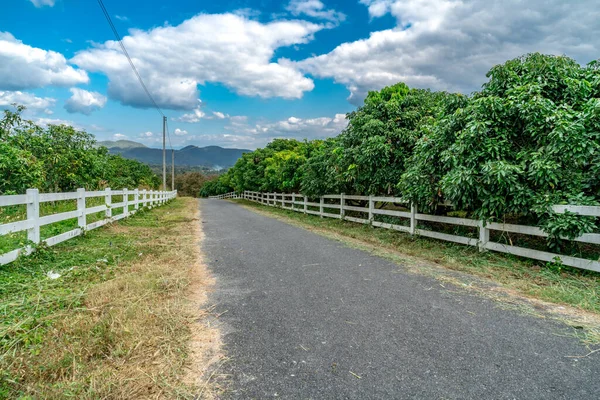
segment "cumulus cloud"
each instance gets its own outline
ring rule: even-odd
[[[71,86],[82,83],[88,83],[89,79],[86,72],[68,65],[67,61],[62,54],[37,48],[24,44],[9,33],[0,31],[0,90],[20,90],[36,88],[47,86]]]
[[[51,118],[39,117],[41,118],[35,118],[31,119],[37,124],[43,127],[46,127],[50,125],[66,125],[71,126],[77,130],[84,130],[85,128],[78,124],[72,121],[68,120],[59,119]]]
[[[325,6],[323,2],[319,0],[291,0],[286,9],[294,16],[304,15],[310,17],[329,21],[336,23],[344,21],[346,18],[345,14],[336,11],[332,9],[325,9]]]
[[[291,65],[271,61],[278,48],[310,42],[316,32],[326,27],[322,25],[300,20],[282,20],[262,23],[237,14],[200,14],[176,26],[157,27],[148,31],[130,29],[130,35],[122,39],[136,66],[159,106],[166,108],[193,110],[199,95],[197,86],[210,82],[220,82],[239,94],[266,98],[277,97],[292,99],[302,98],[304,92],[312,90],[315,84]],[[85,70],[105,73],[109,77],[108,96],[125,104],[137,107],[151,107],[149,100],[140,87],[116,41],[108,41],[95,48],[78,52],[71,61]]]
[[[56,0],[30,0],[33,5],[38,8],[45,6],[53,7],[55,4]]]
[[[107,98],[98,92],[92,92],[77,88],[70,88],[72,95],[65,103],[64,108],[70,113],[81,113],[89,116],[93,111],[103,108],[106,104]]]
[[[146,132],[140,133],[139,137],[142,138],[150,138],[154,136],[153,132],[148,131]]]
[[[184,114],[179,117],[173,119],[176,121],[184,122],[189,123],[196,123],[206,116],[206,115],[200,108],[200,106],[198,106],[190,113]]]
[[[42,110],[47,114],[52,114],[51,108],[55,105],[57,99],[46,97],[38,97],[31,93],[18,91],[0,91],[0,107],[8,107],[15,103],[19,105],[24,105],[29,110],[38,111]]]
[[[276,138],[315,139],[323,139],[335,136],[341,133],[347,126],[348,122],[345,114],[336,114],[333,118],[329,117],[324,117],[304,119],[292,116],[284,120],[272,122],[262,122],[254,124],[249,124],[247,119],[237,119],[231,118],[231,123],[224,128],[231,132],[238,142],[243,142],[247,146],[254,148],[266,145],[270,141]]]
[[[260,134],[266,134],[272,137],[291,137],[299,139],[322,139],[340,134],[342,130],[346,128],[348,122],[345,114],[336,114],[333,118],[327,117],[323,117],[308,119],[293,117],[273,123],[261,124],[256,125],[257,132]]]
[[[176,128],[174,132],[175,135],[178,136],[183,136],[188,135],[188,132],[186,130],[182,130],[178,128]]]
[[[361,0],[373,19],[389,13],[397,19],[397,28],[373,32],[368,38],[342,44],[329,53],[313,57],[294,64],[317,78],[331,78],[347,87],[351,93],[350,101],[360,103],[368,91],[403,81],[411,86],[469,93],[480,88],[486,79],[485,74],[494,65],[529,52],[538,52],[569,55],[582,63],[587,63],[600,54],[600,26],[594,13],[589,12],[596,4],[590,0],[566,3],[560,0],[533,0],[526,2],[515,0]]]
[[[176,129],[171,139],[173,146],[185,146],[191,144],[202,146],[212,145],[233,148],[254,149],[258,147],[264,147],[267,143],[275,138],[316,139],[322,139],[338,135],[348,124],[344,114],[337,114],[333,117],[305,118],[291,117],[277,121],[267,121],[251,122],[247,116],[231,116],[225,128],[225,133],[193,133],[193,131],[184,134],[176,135],[180,129]],[[162,136],[141,134],[139,140],[149,145],[162,146]]]
[[[117,133],[112,136],[113,140],[122,140],[127,139],[127,135],[121,134],[122,133]]]
[[[225,119],[226,117],[226,115],[224,113],[220,112],[213,112],[213,114],[216,118],[221,119]]]

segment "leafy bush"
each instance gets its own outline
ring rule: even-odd
[[[492,68],[481,91],[468,96],[410,88],[401,83],[368,94],[363,106],[348,115],[349,126],[336,138],[301,143],[293,140],[276,139],[264,148],[244,155],[232,169],[203,191],[208,194],[216,194],[215,190],[300,192],[311,197],[329,193],[365,194],[402,196],[414,202],[421,211],[439,212],[439,203],[451,202],[456,210],[486,220],[518,220],[537,223],[550,235],[549,244],[554,247],[560,246],[559,237],[572,238],[598,229],[594,219],[573,215],[553,214],[551,204],[600,205],[600,64],[595,61],[583,67],[570,58],[535,53],[517,58]]]
[[[98,148],[93,136],[83,131],[79,131],[68,125],[50,125],[44,128],[20,117],[24,107],[18,106],[15,111],[5,110],[0,124],[0,194],[23,193],[29,188],[37,188],[45,192],[73,191],[81,187],[92,190],[108,187],[120,188],[127,187],[138,187],[157,188],[160,180],[147,165],[117,156],[108,154],[108,150],[103,147]]]

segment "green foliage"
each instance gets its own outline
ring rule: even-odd
[[[23,193],[29,188],[37,188],[45,192],[73,191],[82,187],[91,190],[109,187],[119,188],[128,187],[138,187],[157,188],[160,181],[147,165],[110,154],[105,147],[96,148],[94,136],[83,131],[79,131],[68,125],[52,125],[44,128],[21,118],[21,113],[25,108],[20,106],[14,112],[6,109],[0,123],[0,173],[3,178],[0,182],[0,194]]]
[[[492,68],[482,90],[470,96],[410,88],[402,83],[369,93],[361,107],[348,115],[349,125],[338,137],[322,141],[303,142],[277,139],[264,148],[245,154],[231,170],[209,188],[220,190],[298,192],[313,197],[329,193],[395,195],[411,200],[424,212],[441,212],[439,203],[452,203],[456,211],[487,220],[512,220],[539,224],[550,236],[548,244],[552,247],[561,247],[560,238],[571,238],[599,229],[594,220],[575,215],[559,215],[550,211],[553,204],[600,205],[600,63],[595,62],[583,67],[570,58],[544,55],[535,53],[514,59]]]
[[[199,172],[187,172],[175,176],[175,188],[178,192],[179,195],[183,196],[198,197],[201,189],[205,183],[208,179],[207,177]]]

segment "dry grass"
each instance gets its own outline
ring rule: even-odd
[[[212,398],[215,388],[208,381],[210,364],[220,359],[220,338],[217,330],[206,325],[206,296],[213,283],[203,262],[198,243],[201,237],[197,202],[193,199],[182,198],[164,207],[132,219],[147,218],[151,224],[116,224],[103,232],[117,240],[132,240],[131,247],[137,255],[129,260],[118,263],[108,278],[83,282],[72,288],[78,291],[77,300],[70,306],[48,313],[43,318],[42,329],[33,329],[38,337],[27,336],[11,348],[4,348],[0,366],[8,370],[3,382],[4,394],[10,397],[53,399],[73,397],[79,399],[137,399],[194,398],[201,390],[205,398]],[[31,346],[28,341],[40,342],[40,346]],[[39,296],[44,297],[43,288]]]

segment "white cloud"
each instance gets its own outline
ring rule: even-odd
[[[304,92],[312,90],[315,83],[297,70],[295,66],[272,61],[275,51],[280,48],[309,42],[317,31],[325,29],[324,25],[298,20],[289,21],[281,20],[264,23],[233,14],[200,14],[176,26],[164,26],[145,31],[132,29],[129,36],[124,37],[123,41],[136,66],[159,106],[174,109],[194,109],[199,95],[197,86],[210,82],[220,82],[242,95],[264,97],[279,97],[291,99],[301,98]],[[116,41],[108,41],[96,48],[78,52],[71,61],[85,70],[105,73],[109,79],[108,96],[124,104],[140,107],[152,106],[140,87]]]
[[[319,0],[291,0],[286,9],[291,12],[293,16],[305,15],[313,18],[327,20],[336,23],[344,21],[346,18],[345,14],[331,9],[325,9],[325,6],[323,2]]]
[[[128,138],[127,135],[121,134],[122,133],[117,133],[112,136],[113,140],[123,140]]]
[[[31,119],[37,124],[43,127],[46,127],[50,125],[66,125],[71,126],[76,129],[79,130],[83,130],[84,128],[80,125],[75,123],[75,122],[68,120],[48,118],[35,118]]]
[[[177,135],[179,129],[176,129],[171,139],[173,146],[185,146],[191,144],[202,146],[212,145],[233,148],[254,149],[258,147],[264,147],[267,143],[275,138],[316,139],[321,139],[338,135],[347,125],[345,114],[337,114],[332,117],[306,118],[291,117],[277,121],[267,121],[251,122],[247,116],[233,116],[229,118],[226,127],[226,133],[218,133],[196,134],[190,133]],[[162,135],[149,135],[141,134],[138,140],[150,146],[162,147]]]
[[[292,137],[299,139],[320,139],[338,135],[348,124],[345,114],[336,114],[333,118],[325,117],[306,119],[291,117],[286,120],[279,121],[274,123],[264,124],[256,124],[257,131],[263,134],[267,134],[273,137],[279,136]]]
[[[231,116],[230,119],[232,122],[233,123],[245,123],[248,119],[248,117],[246,116]]]
[[[82,83],[88,83],[89,79],[86,72],[68,65],[66,59],[62,54],[52,51],[48,51],[26,45],[7,32],[0,32],[0,90],[19,90],[37,88],[48,86],[70,86]]]
[[[225,119],[226,117],[226,115],[224,113],[220,112],[213,112],[213,114],[216,118],[221,119]]]
[[[45,6],[48,6],[53,7],[55,4],[56,0],[30,0],[33,5],[38,8]]]
[[[115,15],[115,17],[117,20],[124,21],[129,21],[129,18],[125,16],[117,15]]]
[[[146,132],[140,133],[139,137],[142,138],[150,138],[154,136],[153,132],[148,131]]]
[[[197,106],[193,111],[192,113],[183,114],[182,116],[173,119],[176,121],[184,122],[189,123],[196,123],[206,116],[206,115],[200,108],[200,106]]]
[[[49,109],[55,105],[57,99],[46,97],[38,97],[31,93],[18,91],[0,91],[0,107],[6,107],[10,106],[14,103],[26,106],[28,110],[37,111],[43,110],[46,114],[50,114],[53,112]]]
[[[70,88],[72,95],[65,103],[65,109],[70,113],[81,113],[89,116],[93,111],[103,108],[106,104],[107,98],[98,92],[92,92],[77,88]]]
[[[188,132],[186,130],[182,130],[178,128],[176,128],[174,132],[175,135],[178,136],[183,136],[188,135]]]
[[[284,120],[273,122],[262,122],[250,125],[246,119],[234,121],[232,116],[232,122],[224,128],[234,133],[233,134],[238,142],[242,142],[247,146],[253,148],[263,146],[275,138],[294,138],[299,140],[306,139],[323,139],[335,136],[341,133],[347,126],[348,122],[345,114],[336,114],[333,118],[329,117],[322,117],[305,119],[292,116]]]
[[[513,0],[361,0],[368,8],[370,16],[374,18],[390,13],[397,19],[397,28],[373,32],[368,38],[339,45],[331,52],[293,64],[318,78],[331,78],[347,87],[351,93],[351,102],[360,103],[368,91],[403,81],[411,86],[468,93],[479,88],[486,80],[485,74],[494,65],[530,52],[540,52],[552,54],[565,54],[585,64],[600,55],[600,27],[596,14],[589,11],[595,7],[596,1],[586,0],[566,3],[561,0],[532,0],[527,2]]]

